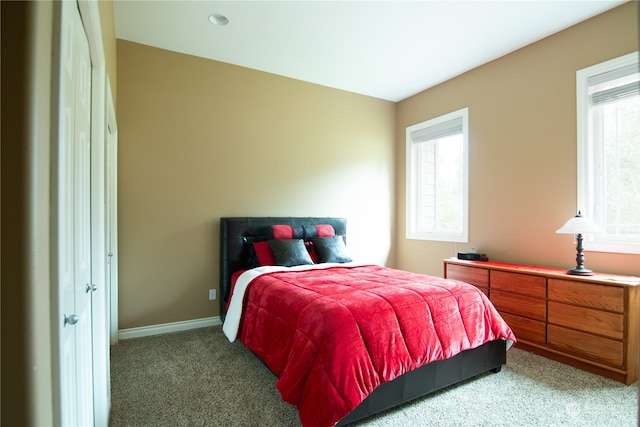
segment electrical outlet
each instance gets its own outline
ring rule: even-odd
[[[216,300],[216,289],[210,289],[209,292],[209,300]]]

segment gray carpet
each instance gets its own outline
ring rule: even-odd
[[[111,349],[111,379],[112,395],[111,426],[300,426],[295,408],[283,402],[274,385],[276,378],[262,363],[239,342],[230,344],[223,335],[220,326],[121,341]],[[637,426],[638,398],[636,385],[628,386],[516,349],[508,352],[507,363],[499,374],[486,374],[356,424],[360,426],[570,426]]]

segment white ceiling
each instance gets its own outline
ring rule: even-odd
[[[435,1],[201,1],[115,0],[115,22],[117,38],[173,51],[185,53],[391,101],[399,101],[563,29],[622,4],[626,0],[587,0]],[[214,26],[207,19],[212,12],[224,15],[231,21],[225,26]]]

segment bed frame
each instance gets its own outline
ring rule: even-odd
[[[501,370],[502,365],[506,363],[506,341],[496,339],[477,348],[464,351],[449,359],[436,361],[404,374],[392,381],[383,384],[377,388],[357,407],[336,425],[341,426],[356,421],[465,380],[489,371],[496,373]],[[221,217],[220,252],[220,315],[223,322],[226,314],[226,305],[230,295],[232,272],[251,267],[250,242],[254,240],[267,240],[272,238],[270,226],[275,224],[300,225],[331,224],[339,235],[346,235],[346,218],[320,217]]]

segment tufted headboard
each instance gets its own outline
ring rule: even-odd
[[[220,221],[221,230],[220,235],[220,316],[223,321],[226,314],[226,305],[230,296],[231,284],[231,275],[236,271],[251,267],[249,247],[251,241],[268,240],[273,238],[271,225],[308,225],[329,224],[333,226],[337,235],[342,235],[346,237],[346,219],[330,217],[222,217]]]

